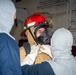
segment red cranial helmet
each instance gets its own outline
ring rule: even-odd
[[[45,19],[42,15],[38,14],[33,14],[33,15],[27,18],[24,23],[24,30],[21,35],[24,36],[25,35],[25,31],[29,28],[33,26],[37,27],[35,26],[47,25],[47,23]]]

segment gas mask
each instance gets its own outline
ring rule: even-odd
[[[30,28],[28,29],[31,35],[37,44],[46,44],[49,45],[50,44],[50,38],[52,37],[49,34],[47,28],[48,25],[45,25],[44,23],[43,24],[39,24],[40,25],[34,26],[33,32],[34,32],[34,35],[32,33],[31,31]],[[40,28],[44,28],[44,31],[41,32],[41,34],[38,37],[36,36],[37,35],[37,32]],[[35,35],[35,36],[34,36]]]
[[[47,30],[43,31],[39,37],[36,37],[36,42],[40,44],[50,44],[50,37],[47,31],[45,31]]]

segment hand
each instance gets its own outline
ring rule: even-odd
[[[39,51],[41,45],[39,44],[37,45],[33,45],[31,48],[31,52],[29,53],[35,53],[37,55]]]

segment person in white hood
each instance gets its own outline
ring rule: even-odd
[[[64,28],[59,28],[61,29],[56,30],[53,35],[51,39],[51,43],[52,51],[53,58],[52,61],[48,61],[51,66],[52,67],[55,74],[58,75],[76,75],[76,60],[72,54],[71,50],[72,50],[73,41],[73,37],[72,33],[68,30]]]
[[[23,75],[76,75],[76,59],[72,54],[71,50],[72,50],[73,41],[73,37],[72,33],[68,30],[64,28],[59,28],[61,29],[58,29],[54,32],[52,36],[51,40],[50,44],[51,42],[52,52],[52,60],[47,61],[49,60],[43,62],[40,64],[33,65],[29,66],[29,65],[22,66],[22,69],[24,69],[24,71],[22,71]]]
[[[20,64],[19,56],[18,52],[19,54],[19,48],[16,42],[14,37],[10,35],[10,30],[11,32],[12,27],[14,24],[14,20],[16,17],[16,9],[12,1],[10,0],[0,0],[0,75],[22,75]]]

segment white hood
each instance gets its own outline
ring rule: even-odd
[[[51,39],[51,44],[52,50],[53,60],[49,61],[48,61],[52,67],[56,75],[76,75],[76,60],[71,54],[72,47],[73,43],[73,37],[70,31],[64,28],[59,28],[61,29],[56,30],[53,35]]]
[[[73,37],[71,33],[69,33],[71,32],[63,28],[60,28],[62,29],[58,29],[57,32],[56,30],[51,39],[51,45],[52,49],[53,59],[65,58],[65,59],[70,57],[73,43]]]
[[[14,16],[16,12],[16,9],[12,1],[10,0],[0,0],[0,33],[6,32],[5,33],[9,34],[14,23]]]

